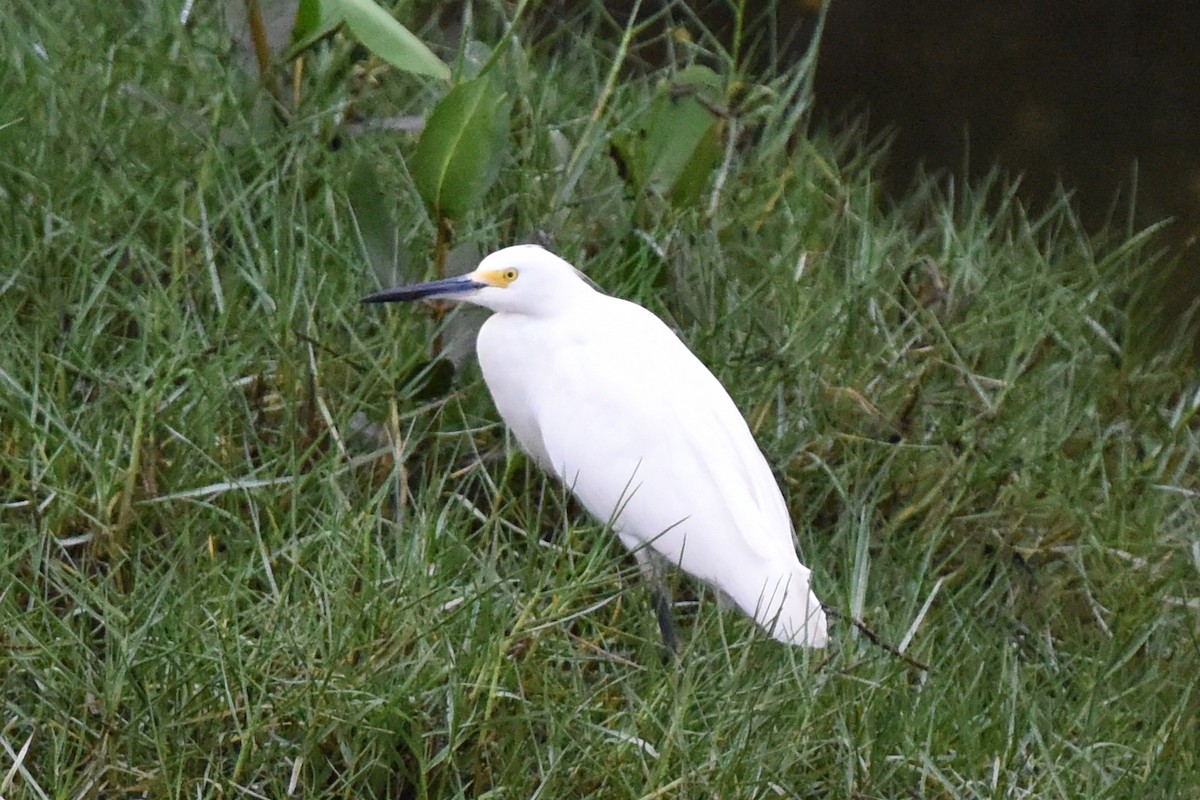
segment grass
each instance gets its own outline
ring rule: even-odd
[[[508,65],[517,88],[513,152],[487,202],[456,231],[467,248],[485,249],[542,234],[607,288],[666,316],[733,392],[782,482],[820,595],[843,613],[828,652],[783,649],[681,576],[674,579],[685,652],[678,669],[663,663],[648,598],[622,548],[513,448],[471,366],[448,394],[417,390],[434,327],[414,308],[384,314],[356,303],[381,280],[364,259],[349,176],[366,163],[394,203],[405,269],[415,275],[434,235],[403,169],[412,141],[396,135],[357,136],[332,150],[327,139],[348,81],[317,83],[291,126],[264,117],[249,80],[227,66],[217,20],[200,15],[186,33],[165,13],[18,1],[0,35],[5,71],[0,80],[0,331],[0,672],[3,676],[0,777],[4,797],[1187,797],[1200,787],[1197,573],[1200,569],[1200,388],[1179,347],[1135,358],[1141,337],[1123,313],[1158,267],[1151,237],[1126,231],[1100,242],[1079,232],[1064,204],[1031,216],[1000,180],[969,188],[930,181],[887,209],[874,193],[875,155],[822,133],[795,141],[805,94],[785,81],[765,85],[741,121],[743,137],[702,209],[677,211],[629,193],[605,151],[608,132],[636,126],[660,74],[622,76],[596,124],[591,123],[613,50],[572,19],[570,47],[537,46]],[[386,72],[359,86],[361,108],[423,112],[432,88]],[[870,643],[850,615],[929,668],[922,671]],[[563,168],[579,164],[578,182],[564,192]]]

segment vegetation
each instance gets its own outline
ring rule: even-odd
[[[698,33],[672,63],[644,74],[616,69],[636,32],[579,17],[539,44],[514,36],[495,66],[511,99],[510,141],[491,188],[454,223],[454,262],[514,241],[544,240],[606,288],[662,313],[733,392],[782,482],[819,595],[841,614],[828,652],[784,649],[690,581],[674,576],[685,653],[678,665],[665,663],[648,597],[622,547],[514,449],[471,365],[447,388],[430,343],[453,353],[464,326],[405,307],[383,314],[356,301],[383,282],[423,275],[438,229],[412,182],[413,135],[347,128],[354,117],[427,113],[447,87],[361,60],[343,38],[312,49],[299,105],[279,117],[251,76],[232,66],[220,18],[200,3],[184,28],[175,6],[13,2],[0,31],[0,328],[6,336],[0,361],[0,793],[7,797],[1186,797],[1200,788],[1200,540],[1200,382],[1172,348],[1143,356],[1124,312],[1161,267],[1145,234],[1116,230],[1102,242],[1081,234],[1065,203],[1031,216],[1001,181],[955,187],[930,179],[890,208],[873,191],[877,150],[808,128],[805,77],[754,78]],[[694,61],[713,69],[721,94],[702,103],[721,121],[694,141],[719,143],[708,180],[679,191],[640,153],[633,179],[619,155],[666,115],[663,88]],[[461,36],[499,42],[505,20],[492,8]],[[851,617],[910,659],[873,644]]]

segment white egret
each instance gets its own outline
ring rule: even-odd
[[[655,586],[655,605],[666,644],[677,650],[668,602],[657,582],[652,552],[715,588],[779,642],[821,648],[828,642],[826,615],[810,586],[810,571],[797,559],[788,509],[771,471],[745,421],[724,387],[660,319],[639,305],[597,292],[570,263],[533,244],[505,248],[485,257],[476,270],[461,276],[379,292],[364,299],[368,303],[430,299],[465,301],[494,311],[478,333],[477,352],[486,384],[501,415],[524,450],[565,485],[597,519],[609,523]]]

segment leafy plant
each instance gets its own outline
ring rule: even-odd
[[[613,141],[616,154],[624,164],[626,179],[637,191],[662,197],[675,207],[687,207],[698,202],[721,158],[722,148],[723,119],[719,113],[722,79],[708,67],[694,65],[683,70],[671,80],[659,83],[646,122],[634,131],[615,135]]]
[[[300,0],[292,36],[294,44],[288,55],[289,61],[343,25],[373,53],[398,69],[448,81],[452,78],[450,68],[417,37],[389,13],[372,0]]]
[[[498,176],[502,157],[509,137],[510,104],[507,96],[488,75],[457,84],[436,106],[430,116],[412,159],[412,172],[416,187],[429,212],[439,222],[435,259],[442,271],[451,234],[450,223],[460,219],[479,202]]]

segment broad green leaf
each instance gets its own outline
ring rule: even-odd
[[[721,158],[722,120],[711,108],[719,102],[721,79],[709,69],[697,66],[686,69],[673,80],[658,87],[646,124],[633,135],[614,135],[613,142],[626,173],[625,178],[641,191],[649,191],[667,198],[674,206],[683,207],[698,202]]]
[[[489,78],[483,77],[462,83],[453,88],[437,105],[429,116],[410,166],[417,189],[432,215],[453,219],[460,218],[479,201],[497,177],[502,158],[509,141],[509,99]]]
[[[449,67],[422,43],[417,37],[401,24],[387,11],[371,0],[323,0],[328,3],[330,16],[342,19],[353,34],[373,53],[399,69],[419,74],[427,75],[449,81],[452,75]]]
[[[309,36],[320,27],[323,20],[321,0],[299,0],[296,13],[292,34],[293,41],[300,41]]]
[[[297,10],[292,33],[292,44],[285,55],[284,61],[290,61],[338,28],[343,21],[336,7],[336,0],[333,4],[319,0],[300,0]]]

